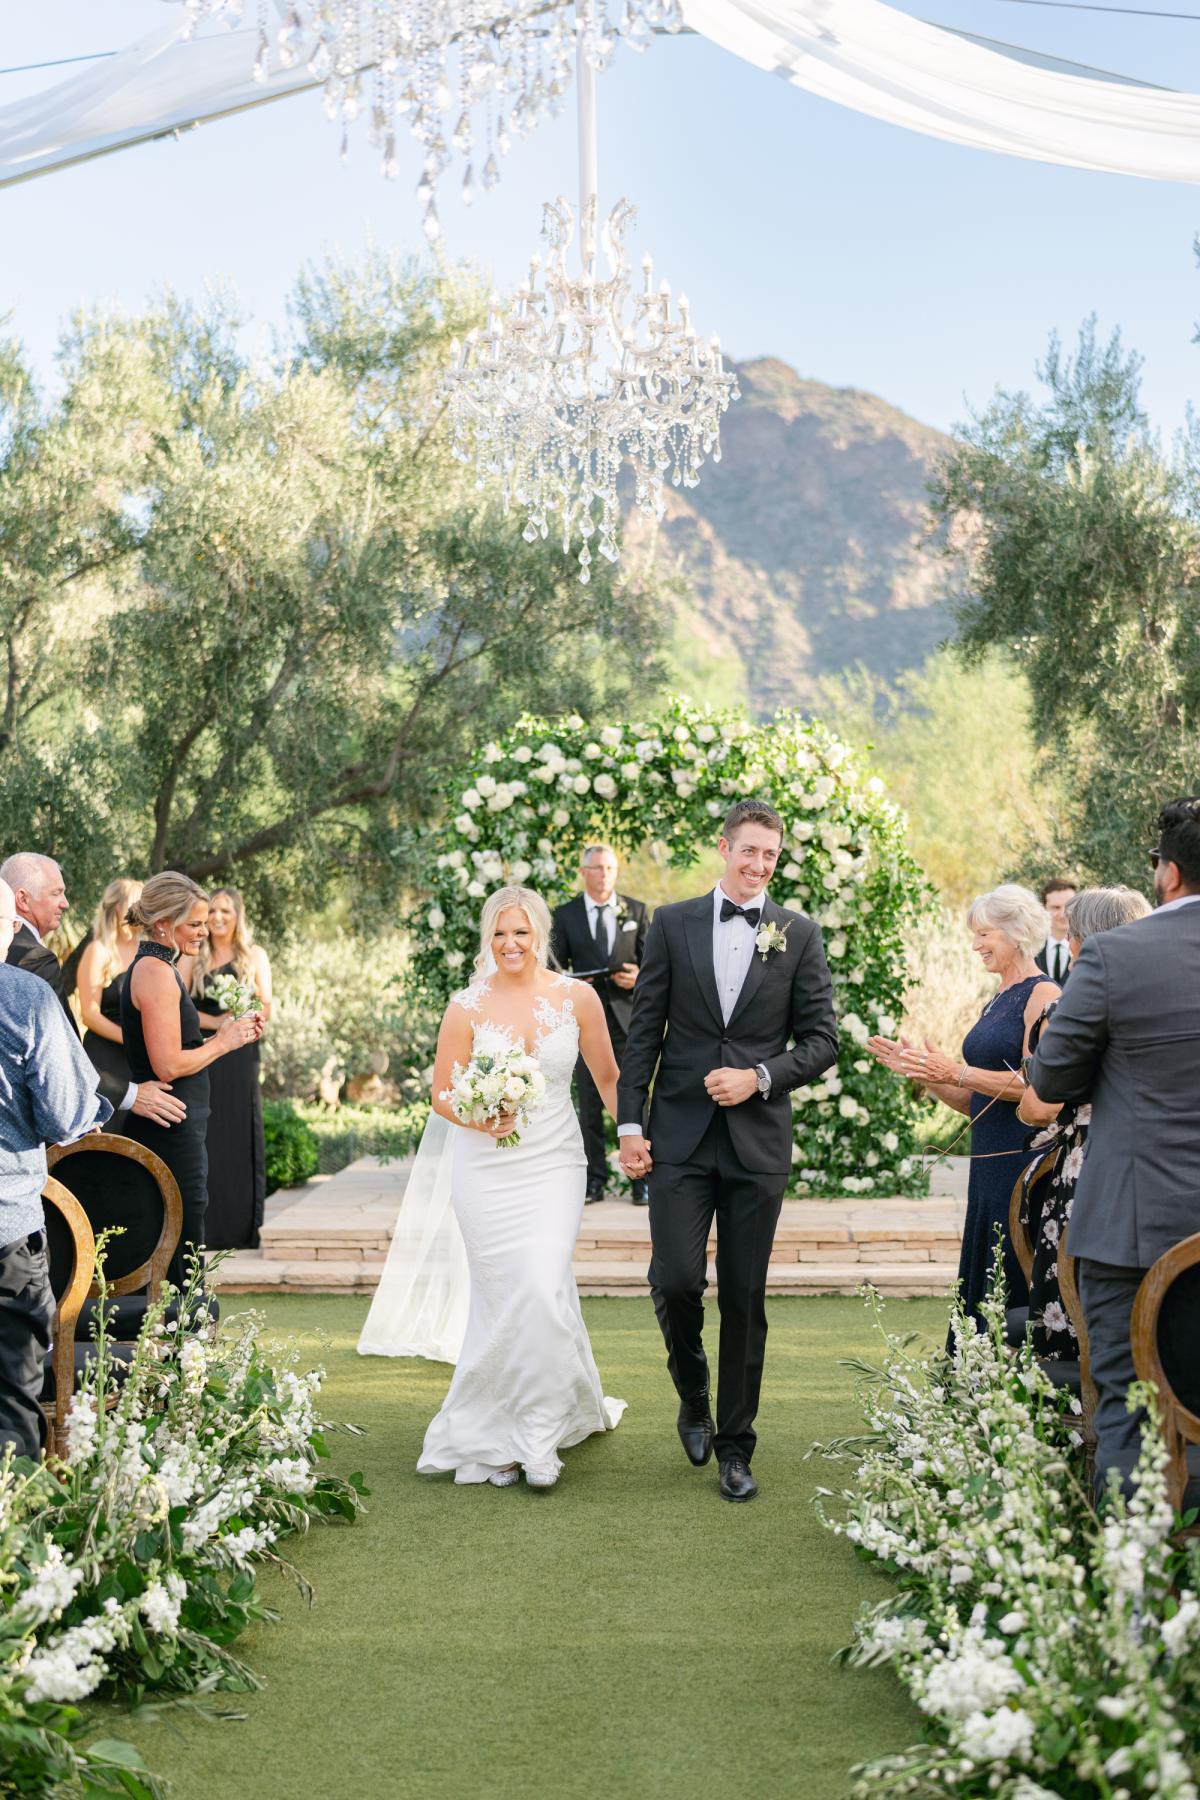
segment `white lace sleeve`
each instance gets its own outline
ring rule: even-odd
[[[491,983],[486,979],[481,979],[451,996],[451,1003],[459,1005],[467,1013],[479,1013],[482,1009],[482,1002],[491,990]]]

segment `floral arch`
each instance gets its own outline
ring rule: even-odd
[[[575,892],[578,849],[592,837],[605,837],[627,853],[649,842],[663,862],[688,867],[734,798],[767,797],[785,820],[784,852],[771,891],[778,901],[815,917],[823,928],[841,1030],[842,1049],[836,1072],[793,1095],[795,1195],[921,1192],[924,1184],[914,1133],[917,1109],[904,1088],[866,1056],[862,1046],[873,1032],[893,1033],[904,1002],[904,927],[928,904],[929,886],[905,847],[905,821],[877,778],[863,778],[851,751],[820,724],[786,713],[759,725],[736,713],[702,710],[676,699],[659,716],[635,723],[588,724],[576,714],[555,722],[526,717],[502,741],[485,744],[447,795],[431,892],[411,919],[415,977],[431,997],[443,1002],[470,970],[482,897],[504,881],[529,882],[553,905]]]

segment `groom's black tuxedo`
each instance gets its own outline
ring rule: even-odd
[[[650,1177],[651,1287],[677,1390],[687,1399],[707,1388],[708,1374],[701,1338],[708,1233],[715,1215],[721,1335],[716,1447],[718,1457],[751,1456],[766,1332],[764,1301],[767,1265],[792,1158],[791,1091],[818,1077],[837,1060],[838,1042],[831,983],[819,929],[812,920],[763,899],[762,921],[786,930],[786,948],[755,953],[727,1021],[722,1014],[713,954],[715,907],[712,893],[657,909],[650,927],[618,1087],[619,1122],[639,1125],[657,1065],[648,1124],[654,1165]],[[740,1105],[719,1108],[707,1095],[704,1076],[719,1068],[752,1069],[761,1064],[770,1078],[769,1097],[754,1094]],[[734,919],[720,929],[753,930],[744,920]]]

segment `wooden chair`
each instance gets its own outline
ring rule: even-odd
[[[47,1454],[62,1454],[66,1446],[66,1418],[75,1385],[76,1363],[76,1332],[81,1309],[92,1283],[95,1265],[95,1238],[86,1213],[67,1188],[50,1176],[42,1190],[50,1281],[56,1302],[51,1356],[46,1370],[41,1403],[47,1426]]]
[[[1008,1234],[1027,1285],[1031,1280],[1034,1255],[1031,1221],[1033,1217],[1033,1196],[1038,1185],[1047,1178],[1054,1166],[1056,1151],[1050,1150],[1035,1162],[1027,1164],[1018,1175],[1011,1194],[1008,1221]],[[1024,1340],[1029,1321],[1029,1307],[1008,1307],[1006,1319],[1006,1337],[1010,1347],[1017,1348]]]
[[[1162,1427],[1168,1451],[1168,1494],[1176,1510],[1182,1509],[1188,1477],[1187,1444],[1200,1445],[1200,1232],[1185,1239],[1156,1260],[1144,1276],[1136,1295],[1131,1322],[1133,1360],[1138,1379],[1153,1382],[1158,1390]]]
[[[68,1188],[84,1209],[95,1237],[108,1228],[121,1231],[105,1248],[105,1278],[110,1307],[109,1335],[124,1343],[136,1339],[148,1305],[158,1296],[182,1230],[182,1204],[178,1186],[168,1166],[149,1148],[120,1135],[92,1134],[68,1145],[48,1148],[47,1162],[57,1181]],[[88,1303],[82,1309],[83,1325],[89,1329],[99,1291],[99,1283],[93,1283]]]

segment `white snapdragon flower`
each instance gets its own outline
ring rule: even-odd
[[[13,1610],[24,1619],[39,1625],[58,1617],[67,1608],[84,1579],[84,1570],[69,1565],[65,1560],[61,1546],[51,1543],[46,1545],[44,1559],[35,1569],[31,1583],[18,1597]]]
[[[88,1461],[94,1451],[97,1431],[97,1412],[94,1396],[88,1392],[81,1391],[73,1395],[68,1410],[67,1429],[68,1447],[66,1461],[74,1467]]]
[[[177,1629],[182,1603],[187,1591],[186,1583],[174,1572],[167,1574],[165,1582],[155,1580],[148,1585],[139,1602],[139,1610],[151,1631],[158,1635],[173,1635]]]
[[[1200,1619],[1200,1606],[1195,1595],[1188,1590],[1183,1590],[1180,1596],[1178,1609],[1174,1616],[1161,1622],[1161,1635],[1164,1646],[1171,1658],[1178,1658],[1195,1640]]]

